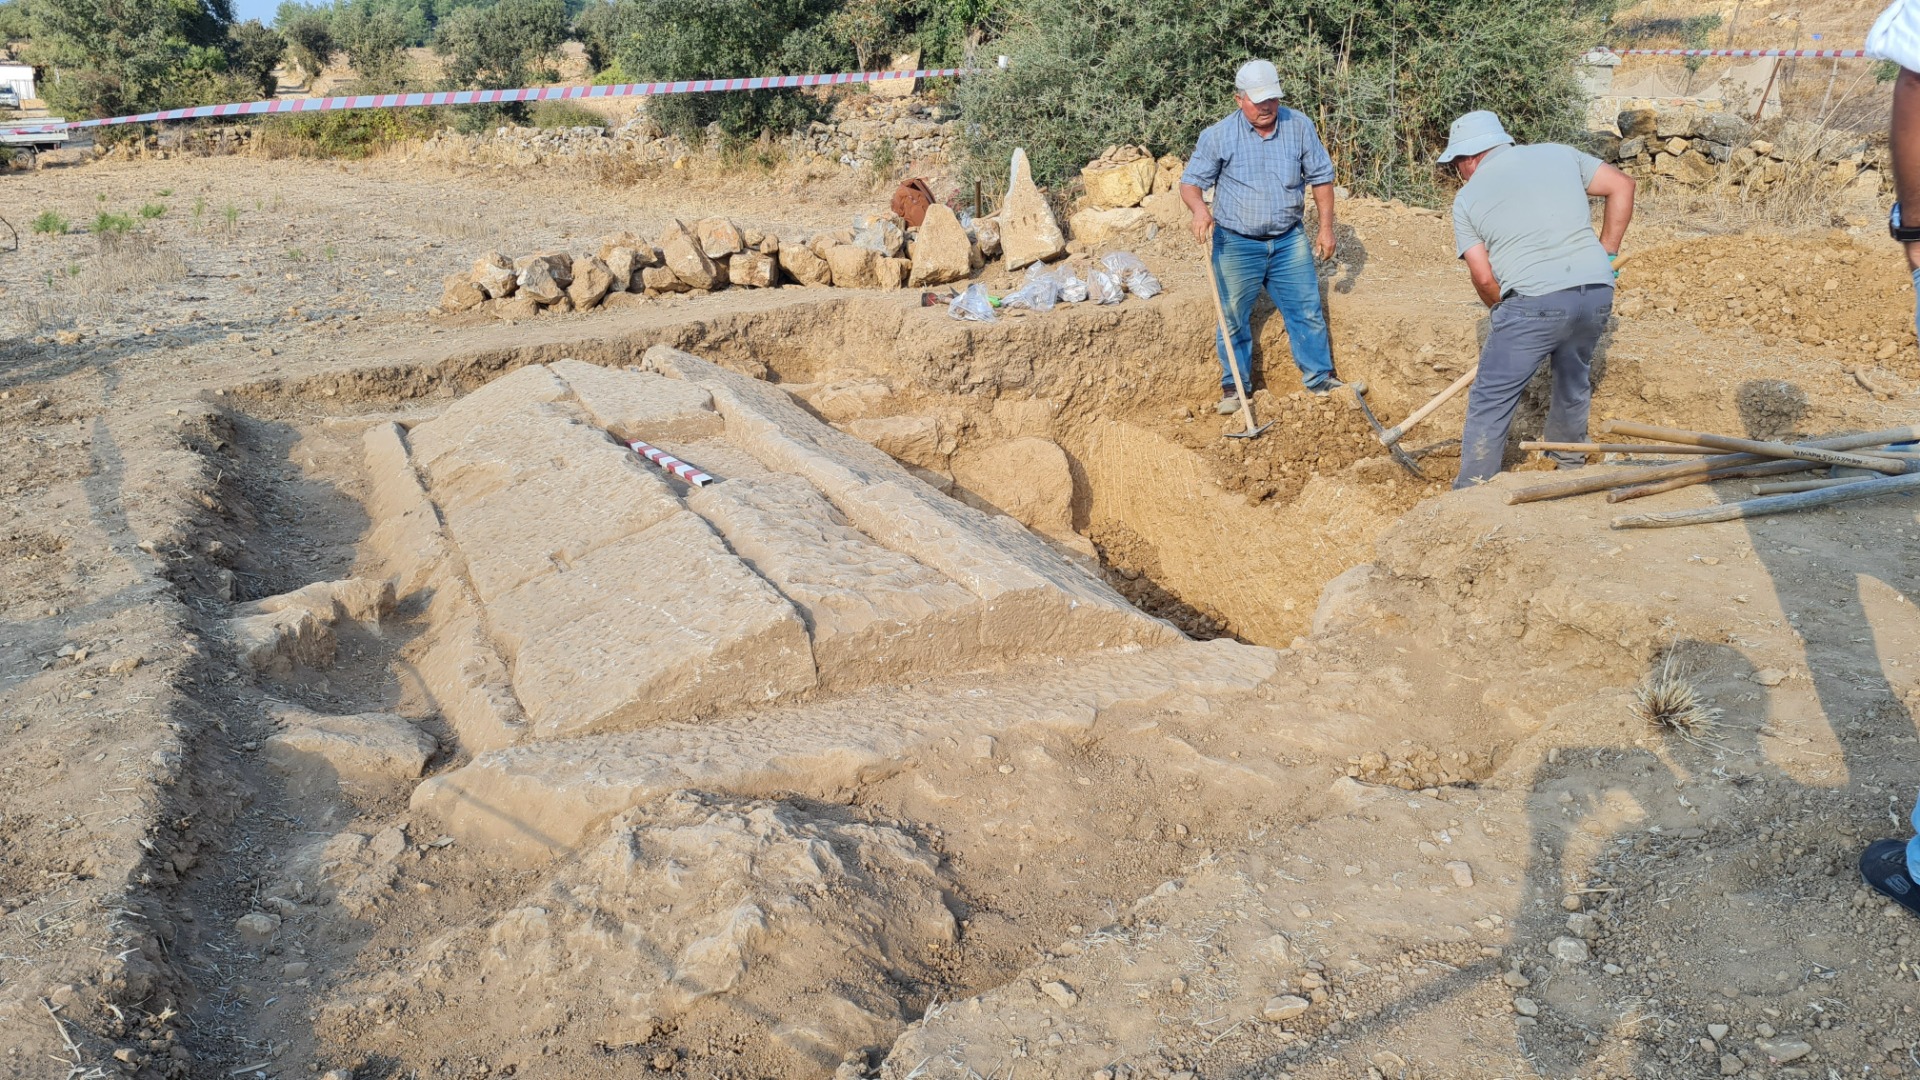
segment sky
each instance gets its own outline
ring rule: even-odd
[[[271,25],[280,0],[236,0],[234,6],[237,20],[257,19],[264,24]]]

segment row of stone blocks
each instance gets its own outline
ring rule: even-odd
[[[887,455],[818,421],[778,388],[666,347],[655,347],[639,369],[616,370],[573,361],[521,368],[409,430],[380,424],[365,437],[375,526],[370,542],[406,597],[423,592],[429,629],[411,659],[466,750],[483,756],[517,745],[639,731],[786,706],[789,724],[816,698],[1047,659],[1179,643],[1179,631],[1142,613],[1014,522],[961,505],[917,479]],[[582,824],[529,823],[549,815],[519,799],[510,823],[473,784],[503,760],[497,755],[431,779],[415,793],[415,806],[515,845],[570,847]],[[633,438],[655,444],[721,478],[710,486],[689,489],[622,445]]]

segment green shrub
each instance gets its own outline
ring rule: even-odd
[[[139,213],[141,218],[149,220],[156,219],[164,215],[167,207],[149,202],[141,207]]]
[[[608,117],[574,101],[562,100],[551,100],[533,103],[530,112],[530,122],[533,127],[544,129],[561,129],[579,127],[608,127]]]
[[[136,222],[131,215],[102,211],[95,218],[91,231],[98,236],[124,236],[135,228]]]
[[[359,159],[406,138],[429,134],[438,126],[439,112],[432,109],[370,109],[286,115],[266,118],[256,128],[256,146],[271,158],[294,157]]]
[[[1199,131],[1232,111],[1232,73],[1246,58],[1268,57],[1280,68],[1289,106],[1311,117],[1334,158],[1341,182],[1367,194],[1430,202],[1441,187],[1433,162],[1452,118],[1471,109],[1493,109],[1521,142],[1567,137],[1577,130],[1579,95],[1571,63],[1597,32],[1564,0],[1393,0],[1371,5],[1348,0],[1218,0],[1202,7],[1187,0],[1008,0],[1006,33],[993,50],[1011,57],[1011,66],[962,81],[957,94],[969,121],[961,141],[969,176],[1003,184],[1006,164],[1014,147],[1025,147],[1040,183],[1061,183],[1109,144],[1145,142],[1154,153],[1190,154]]]
[[[51,210],[42,212],[32,220],[30,227],[33,233],[48,235],[63,235],[69,230],[70,224],[68,220],[56,212]]]
[[[633,82],[738,77],[841,70],[856,59],[852,46],[829,31],[829,21],[840,7],[836,0],[629,0],[631,24],[648,30],[621,37],[614,59]],[[761,132],[785,133],[825,114],[825,102],[792,90],[668,95],[648,103],[651,114],[667,129],[697,142],[710,124],[718,123],[723,133],[734,138],[756,138]]]

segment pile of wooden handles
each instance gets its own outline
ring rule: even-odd
[[[1657,527],[1724,521],[1808,508],[1903,491],[1920,490],[1920,456],[1871,449],[1920,439],[1920,425],[1791,444],[1747,439],[1620,421],[1603,422],[1601,432],[1652,443],[1525,443],[1523,448],[1577,452],[1617,452],[1700,455],[1694,460],[1653,467],[1597,472],[1511,492],[1506,501],[1518,504],[1606,490],[1612,503],[1721,479],[1772,476],[1832,466],[1868,471],[1868,477],[1840,477],[1808,484],[1798,481],[1782,493],[1782,485],[1763,485],[1775,492],[1764,497],[1695,510],[1621,516],[1611,521],[1614,528]]]

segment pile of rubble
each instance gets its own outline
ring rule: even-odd
[[[1689,187],[1742,186],[1761,191],[1787,181],[1795,172],[1812,166],[1833,189],[1849,188],[1867,199],[1891,191],[1890,155],[1884,144],[1809,124],[1786,123],[1765,137],[1748,121],[1732,113],[1690,107],[1675,109],[1635,108],[1619,113],[1616,134],[1598,133],[1598,154],[1636,177],[1652,177]]]
[[[1111,146],[1080,171],[1083,194],[1068,222],[1075,239],[1091,244],[1152,234],[1153,226],[1183,223],[1189,215],[1180,199],[1178,189],[1185,162],[1170,154],[1157,159],[1143,146]]]
[[[715,291],[726,287],[765,288],[785,284],[855,288],[899,288],[943,284],[967,278],[1000,251],[998,233],[991,222],[967,230],[951,209],[935,205],[919,228],[908,230],[896,215],[864,215],[855,226],[784,242],[778,236],[740,227],[725,217],[702,219],[690,227],[676,220],[652,243],[628,231],[603,238],[593,256],[548,251],[512,259],[498,252],[485,253],[469,271],[446,277],[440,310],[454,313],[482,307],[503,319],[527,318],[539,313],[577,311],[618,304],[626,296]]]

